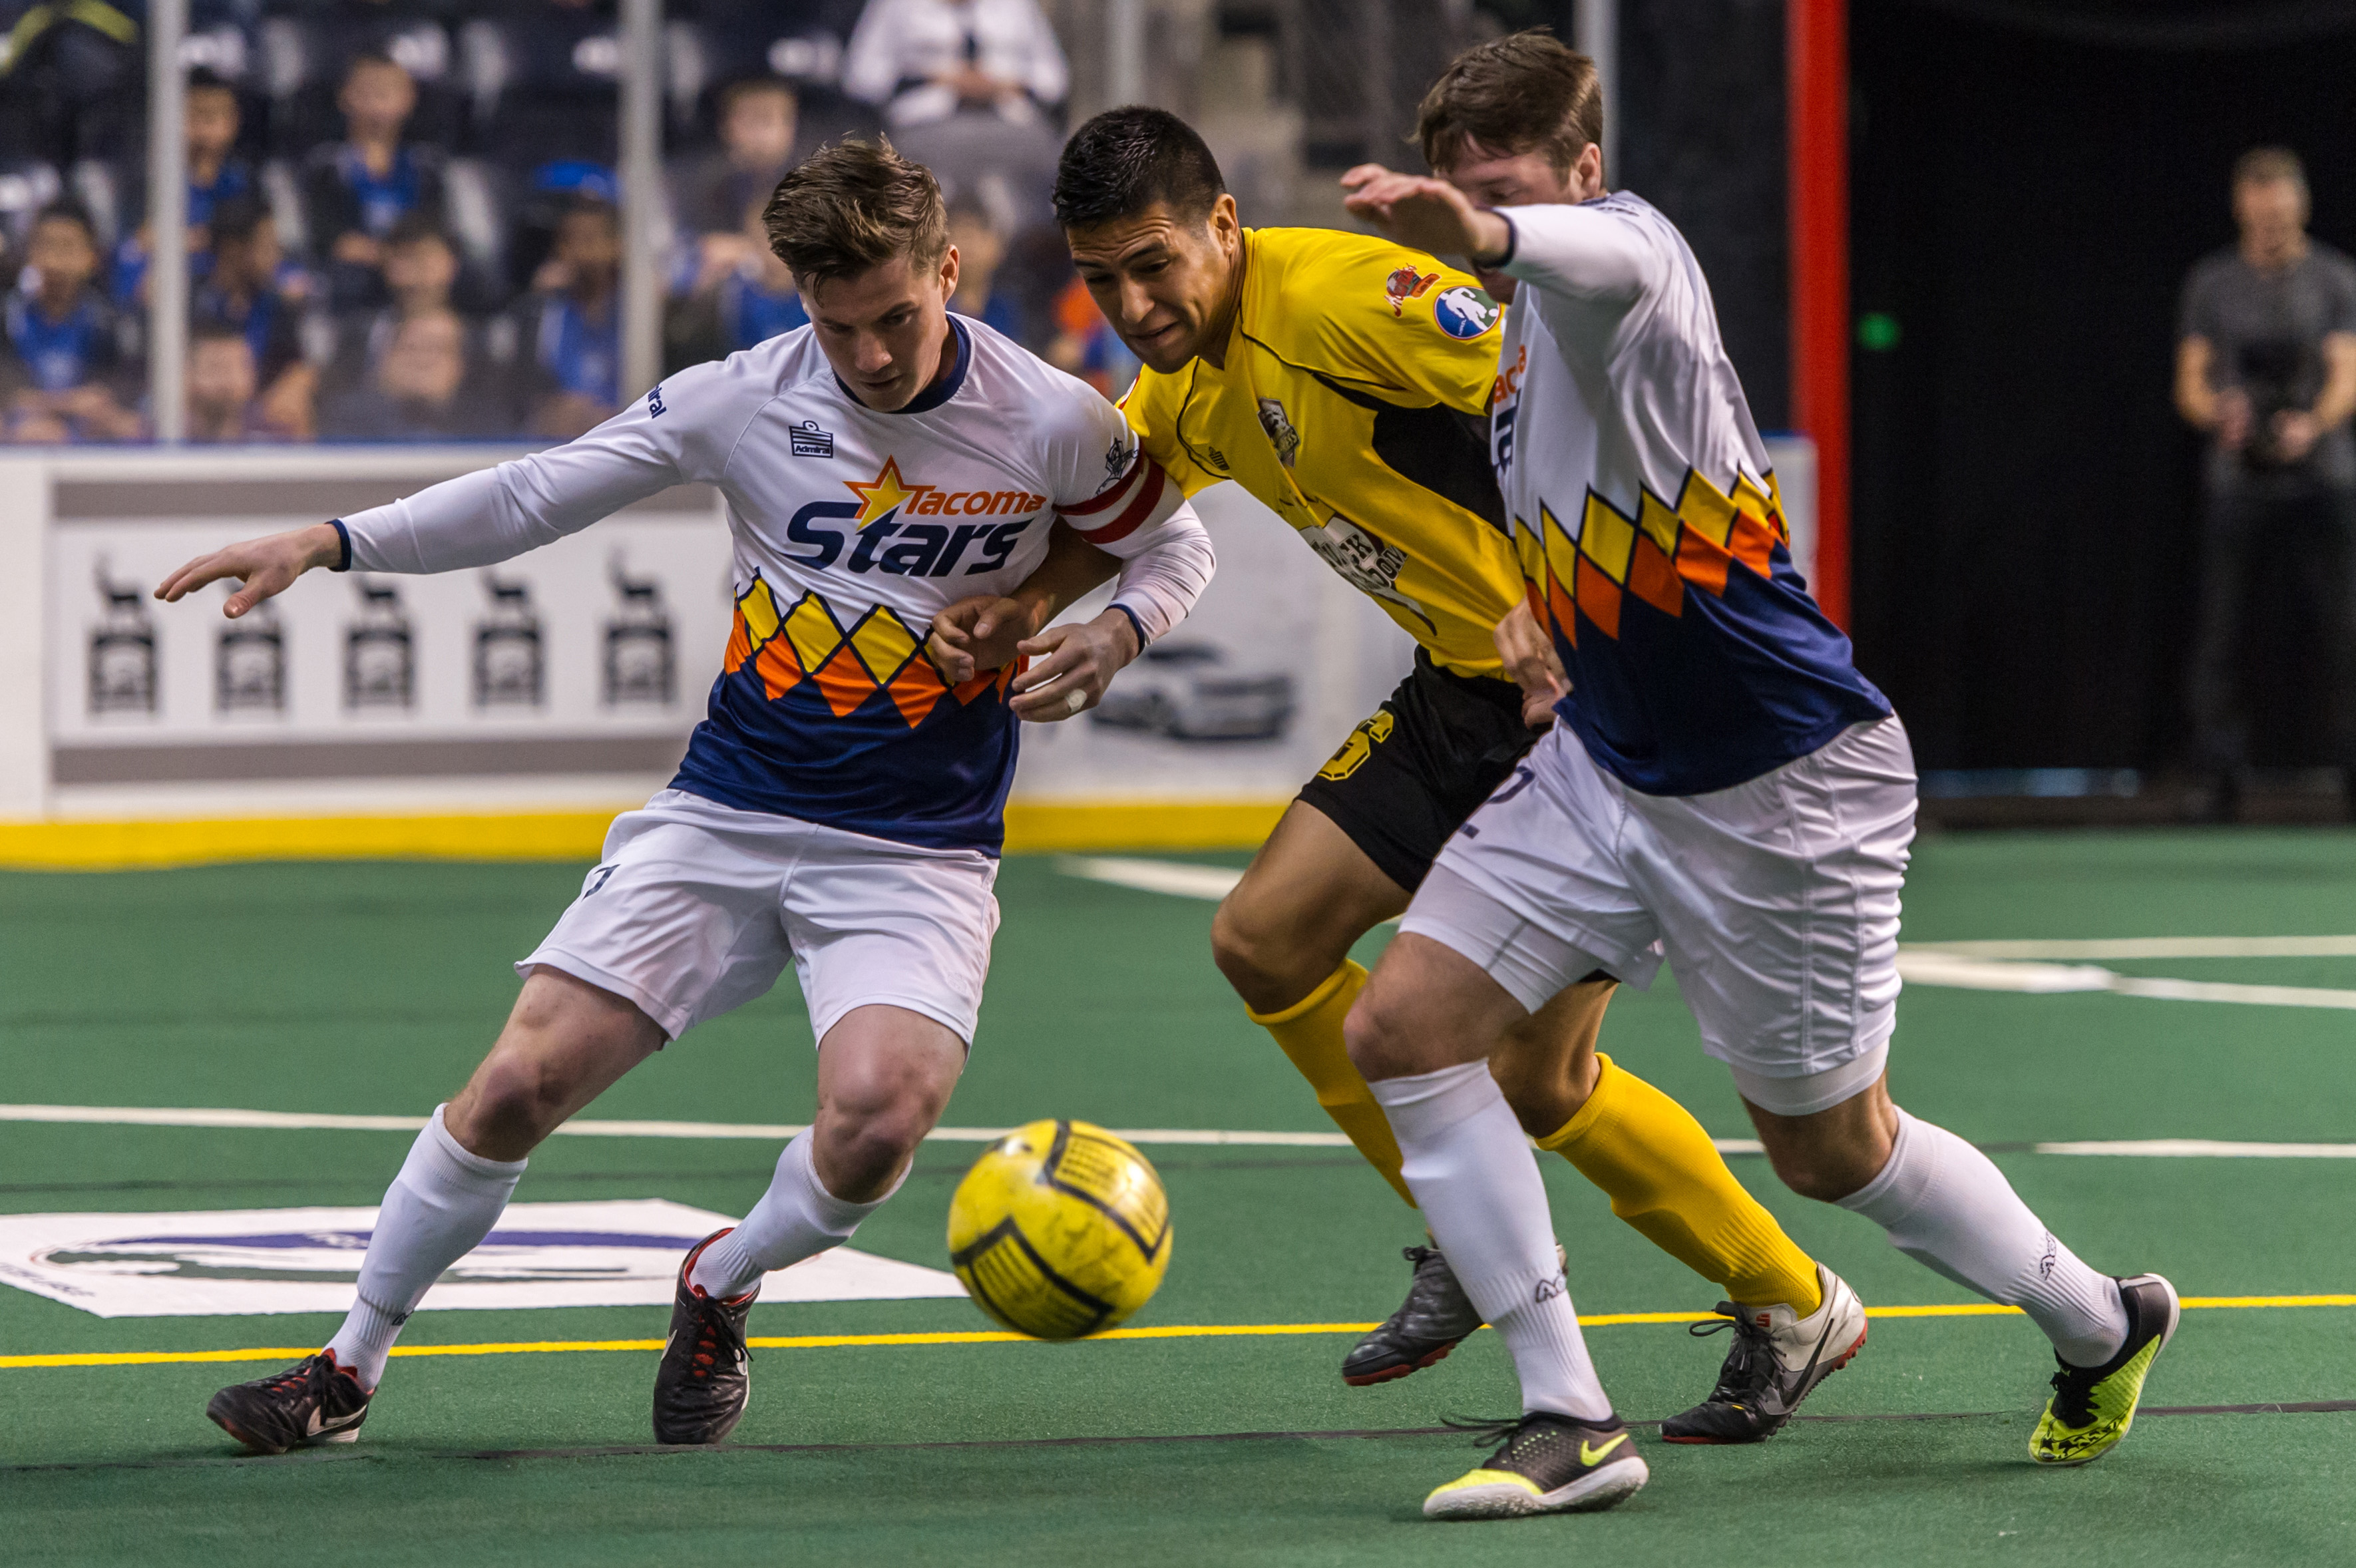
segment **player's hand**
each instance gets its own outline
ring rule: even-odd
[[[2272,422],[2273,446],[2279,457],[2285,462],[2297,462],[2306,458],[2321,436],[2322,426],[2310,411],[2294,409],[2278,412]]]
[[[958,685],[982,672],[1002,668],[1019,658],[1022,641],[1037,630],[1039,619],[1033,606],[1019,597],[982,595],[957,601],[936,613],[926,650],[948,684]]]
[[[1518,602],[1493,631],[1493,639],[1507,671],[1524,693],[1523,718],[1532,730],[1551,727],[1555,704],[1570,693],[1569,681],[1550,639],[1539,625],[1526,600]]]
[[[1342,177],[1345,209],[1399,242],[1438,254],[1462,255],[1475,262],[1502,257],[1511,240],[1511,229],[1504,219],[1476,208],[1458,188],[1434,177],[1396,173],[1373,163],[1353,168]]]
[[[1098,703],[1115,674],[1141,652],[1134,625],[1121,610],[1109,609],[1087,623],[1053,626],[1020,642],[1019,650],[1033,661],[1012,683],[1011,709],[1022,719],[1038,723],[1056,722],[1075,716]]]
[[[155,597],[173,603],[214,582],[233,577],[241,585],[224,605],[224,615],[236,619],[264,600],[287,589],[305,570],[335,564],[342,553],[341,537],[331,525],[322,524],[247,541],[194,559],[167,576],[155,591]]]

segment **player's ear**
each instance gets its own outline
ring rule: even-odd
[[[1231,193],[1222,192],[1215,199],[1210,210],[1206,226],[1213,238],[1225,249],[1231,249],[1240,236],[1240,224],[1237,206]]]
[[[959,275],[960,259],[959,252],[953,243],[946,248],[940,266],[939,274],[945,298],[955,295]]]

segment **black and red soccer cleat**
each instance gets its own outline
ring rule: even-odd
[[[723,1442],[741,1421],[749,1399],[749,1360],[744,1331],[749,1310],[758,1295],[758,1285],[732,1299],[714,1299],[690,1280],[701,1251],[734,1228],[725,1228],[703,1239],[687,1254],[679,1273],[669,1331],[656,1379],[653,1400],[653,1428],[657,1442],[668,1444],[710,1444]]]
[[[1484,1320],[1467,1297],[1438,1247],[1404,1248],[1402,1256],[1414,1267],[1408,1297],[1391,1316],[1359,1341],[1346,1356],[1343,1369],[1344,1380],[1351,1386],[1366,1386],[1406,1377],[1445,1358],[1457,1343],[1482,1326]]]
[[[207,1416],[255,1454],[276,1455],[305,1445],[354,1441],[366,1414],[373,1391],[361,1388],[354,1370],[338,1363],[332,1350],[322,1350],[278,1374],[221,1389],[208,1404]]]

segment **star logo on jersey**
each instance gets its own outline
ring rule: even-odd
[[[845,481],[846,487],[861,499],[862,506],[856,519],[856,528],[862,530],[891,515],[905,504],[917,499],[923,492],[923,487],[910,488],[904,483],[894,457],[887,456],[876,478],[870,481]]]
[[[1403,306],[1408,300],[1419,297],[1440,281],[1440,274],[1422,274],[1415,266],[1401,266],[1386,278],[1386,293],[1396,317],[1403,315]]]

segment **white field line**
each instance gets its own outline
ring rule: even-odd
[[[0,1122],[240,1129],[415,1132],[426,1123],[422,1117],[285,1112],[235,1109],[0,1104]],[[2356,1158],[2356,1144],[2265,1143],[2185,1139],[2040,1143],[2032,1150],[2044,1155],[2171,1157]],[[573,1136],[781,1141],[806,1130],[801,1124],[764,1124],[662,1121],[576,1120],[558,1128],[559,1134]],[[1340,1133],[1213,1130],[1129,1129],[1115,1133],[1140,1146],[1207,1146],[1347,1147],[1347,1139]],[[928,1141],[977,1144],[993,1141],[1012,1129],[940,1127],[928,1135]],[[1763,1147],[1754,1139],[1715,1139],[1715,1146],[1725,1155],[1761,1155]]]
[[[2125,960],[2183,958],[2279,957],[2356,957],[2356,935],[2355,936],[2196,937],[2036,940],[1975,940],[1910,945],[1911,951],[1950,953],[1985,959]]]

